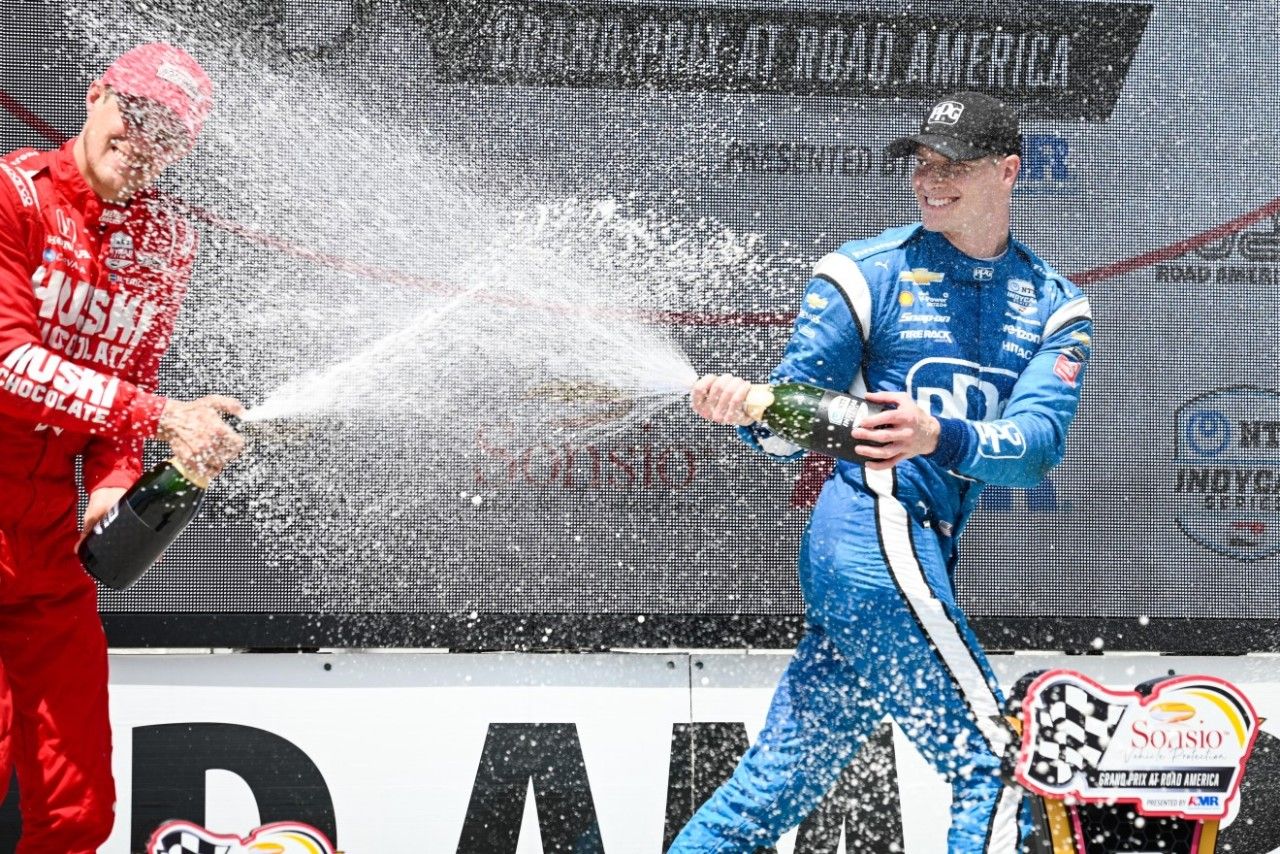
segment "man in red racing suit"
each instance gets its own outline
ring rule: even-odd
[[[211,476],[240,451],[240,439],[220,418],[243,409],[234,398],[213,396],[185,403],[156,395],[158,361],[169,343],[194,256],[197,232],[149,186],[163,169],[189,152],[211,104],[212,85],[194,58],[167,44],[147,44],[125,53],[88,89],[82,134],[54,151],[21,150],[0,158],[0,798],[17,766],[23,824],[20,854],[92,854],[111,834],[114,812],[105,638],[97,611],[95,586],[78,561],[76,543],[140,475],[143,439],[166,439],[183,464]],[[77,526],[76,458],[81,458],[88,508],[82,526]]]

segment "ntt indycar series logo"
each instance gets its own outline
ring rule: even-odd
[[[1242,385],[1215,390],[1187,401],[1176,412],[1174,493],[1177,498],[1177,523],[1186,536],[1207,549],[1240,561],[1253,561],[1280,554],[1280,391]]]

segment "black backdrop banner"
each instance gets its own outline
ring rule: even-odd
[[[829,467],[819,458],[777,467],[691,415],[679,400],[649,407],[592,379],[592,369],[629,366],[636,350],[587,346],[605,332],[682,350],[697,371],[763,377],[780,354],[808,269],[826,250],[916,217],[903,165],[880,155],[886,142],[917,127],[927,100],[954,87],[989,91],[1012,100],[1024,114],[1024,166],[1015,195],[1015,233],[1090,294],[1097,330],[1094,359],[1065,462],[1034,490],[988,489],[964,539],[956,592],[990,648],[1231,652],[1280,648],[1280,517],[1275,499],[1280,392],[1275,379],[1280,173],[1270,168],[1279,41],[1269,3],[1164,3],[783,3],[329,2],[33,4],[0,0],[0,144],[49,146],[79,130],[85,87],[115,53],[142,39],[168,38],[199,56],[217,83],[217,105],[195,154],[165,177],[164,190],[185,201],[203,236],[199,263],[161,383],[169,395],[233,392],[252,404],[287,402],[307,415],[253,436],[247,456],[216,484],[200,517],[156,568],[129,592],[101,596],[113,643],[156,646],[550,648],[791,645],[802,625],[794,558],[808,511]],[[526,377],[523,357],[548,365],[560,354],[557,370]]]

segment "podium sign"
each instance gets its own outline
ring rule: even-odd
[[[1245,766],[1258,734],[1259,719],[1250,701],[1237,687],[1221,679],[1205,676],[1173,676],[1147,682],[1132,691],[1113,691],[1074,671],[1054,670],[1031,676],[1021,700],[1021,742],[1013,774],[1018,783],[1044,800],[1051,837],[1070,833],[1077,851],[1114,850],[1096,847],[1100,835],[1088,829],[1101,823],[1110,827],[1103,835],[1128,833],[1131,828],[1186,838],[1178,847],[1189,852],[1211,852],[1218,822],[1234,817]],[[1118,804],[1131,804],[1131,809],[1115,809]],[[1171,819],[1154,824],[1149,818]]]

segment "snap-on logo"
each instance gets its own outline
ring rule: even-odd
[[[964,110],[964,105],[955,101],[945,101],[935,106],[929,117],[927,124],[936,124],[953,125],[957,124]]]

